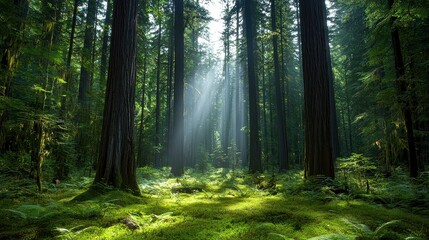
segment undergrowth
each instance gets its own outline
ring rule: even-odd
[[[195,170],[188,170],[182,178],[171,178],[169,169],[138,168],[138,179],[142,194],[140,197],[108,187],[101,192],[89,191],[93,178],[74,178],[56,185],[48,185],[44,192],[38,193],[33,182],[22,178],[15,178],[6,175],[2,176],[0,208],[0,239],[406,239],[429,239],[427,186],[425,181],[407,181],[406,177],[400,174],[390,178],[370,176],[371,191],[366,194],[366,189],[357,187],[350,182],[347,189],[340,178],[336,180],[322,179],[304,180],[301,172],[297,171],[279,175],[267,174],[250,175],[241,170],[229,171],[213,168],[203,174]],[[78,198],[84,194],[86,198]]]

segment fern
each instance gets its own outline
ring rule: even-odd
[[[62,239],[73,239],[77,237],[77,235],[81,234],[81,233],[90,229],[95,228],[94,226],[84,227],[83,225],[79,225],[69,229],[57,227],[53,230],[59,232],[59,234],[57,237],[57,238]]]
[[[326,234],[328,235],[323,235],[311,238],[308,240],[351,240],[354,239],[350,237],[345,235],[339,234]]]
[[[271,239],[280,239],[289,240],[292,238],[287,238],[287,237],[281,234],[275,233],[269,233],[268,235],[270,240]]]
[[[377,235],[383,230],[388,227],[396,224],[400,222],[399,220],[394,220],[384,223],[378,227],[376,229],[374,232],[375,235]]]

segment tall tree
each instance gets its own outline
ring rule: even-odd
[[[181,176],[184,172],[184,93],[184,32],[185,28],[184,21],[184,5],[183,0],[175,0],[175,26],[174,30],[175,42],[175,60],[174,83],[174,94],[173,117],[173,137],[168,140],[173,142],[170,142],[169,147],[172,148],[170,152],[171,153],[169,157],[172,164],[172,173],[176,176]]]
[[[78,97],[80,108],[78,119],[79,123],[78,146],[78,161],[81,163],[87,163],[86,159],[90,159],[89,139],[90,137],[88,126],[90,122],[90,97],[91,79],[93,68],[93,59],[92,54],[94,42],[94,30],[96,18],[97,4],[97,0],[89,0],[88,2],[85,27],[84,41],[81,58],[81,67],[79,85],[79,92]]]
[[[412,110],[411,109],[412,105],[408,93],[410,87],[406,77],[405,76],[405,68],[402,54],[400,38],[398,28],[394,25],[397,18],[393,13],[390,19],[392,29],[391,35],[394,58],[396,81],[395,81],[397,89],[398,95],[399,95],[398,100],[401,107],[405,123],[407,135],[408,151],[409,163],[410,177],[417,177],[418,173],[418,165],[416,149],[413,126]],[[395,0],[388,0],[389,8],[392,10],[394,6]]]
[[[275,0],[270,0],[271,8],[271,29],[273,33],[272,39],[273,49],[274,73],[274,80],[276,99],[277,120],[278,138],[278,159],[280,166],[280,171],[289,169],[288,154],[288,150],[286,134],[285,118],[284,109],[284,102],[282,98],[283,95],[281,91],[280,70],[279,58],[277,25],[276,12],[276,4]]]
[[[114,1],[111,44],[110,49],[110,57],[103,120],[101,142],[97,170],[94,182],[99,182],[111,185],[123,189],[129,189],[138,195],[139,191],[136,179],[136,163],[134,157],[133,140],[135,101],[136,51],[137,5],[137,0],[130,0],[128,1]]]
[[[249,124],[250,132],[250,147],[249,172],[262,172],[261,156],[259,132],[258,117],[258,106],[257,75],[256,69],[257,71],[256,36],[256,23],[255,19],[256,9],[256,0],[244,0],[244,13],[245,29],[247,44],[247,67],[248,73],[249,95],[249,114],[250,126]]]
[[[157,55],[156,66],[157,64],[156,71],[156,95],[155,118],[155,137],[154,142],[156,150],[155,151],[155,166],[160,167],[161,165],[160,160],[160,154],[161,148],[160,150],[161,138],[160,128],[161,116],[161,85],[160,87],[161,81],[161,50],[162,46],[161,42],[162,36],[162,15],[161,11],[162,8],[159,0],[158,0],[157,7],[157,20],[158,25],[157,42]]]
[[[72,85],[72,77],[71,64],[74,46],[74,42],[76,27],[77,19],[77,15],[79,0],[74,0],[73,9],[71,28],[69,40],[69,44],[68,49],[66,61],[65,77],[66,84],[65,95],[64,93],[61,99],[61,114],[63,119],[66,119],[67,115],[67,97],[69,96]]]
[[[326,8],[324,0],[300,0],[300,10],[301,30],[304,89],[304,106],[305,118],[304,122],[305,128],[305,177],[317,176],[334,177],[334,172],[333,149],[331,138],[331,117],[329,79],[329,71],[327,43],[325,28],[326,16],[325,14]]]
[[[107,68],[107,64],[108,54],[107,56],[108,50],[108,45],[110,30],[112,18],[111,13],[112,15],[112,0],[107,0],[107,5],[106,14],[103,27],[102,44],[101,50],[100,69],[100,84],[104,84],[106,80]]]

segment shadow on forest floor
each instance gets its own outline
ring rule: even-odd
[[[140,198],[127,193],[111,189],[103,194],[94,196],[84,201],[71,201],[74,197],[88,190],[91,179],[83,178],[79,181],[65,182],[47,189],[42,193],[37,193],[35,187],[25,180],[6,179],[1,186],[0,210],[2,215],[0,222],[0,239],[7,239],[311,239],[403,239],[410,236],[416,239],[429,239],[429,227],[428,216],[410,213],[405,209],[388,209],[380,205],[345,197],[323,197],[316,191],[311,194],[292,193],[283,186],[297,184],[286,175],[277,177],[277,185],[264,190],[254,181],[256,177],[238,172],[233,174],[217,171],[205,175],[192,173],[178,179],[170,178],[166,172],[150,169],[139,169],[142,194]],[[193,193],[177,193],[173,188],[202,189]]]

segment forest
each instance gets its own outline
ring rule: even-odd
[[[429,55],[429,0],[71,0],[0,0],[0,239],[313,239],[429,239]]]

